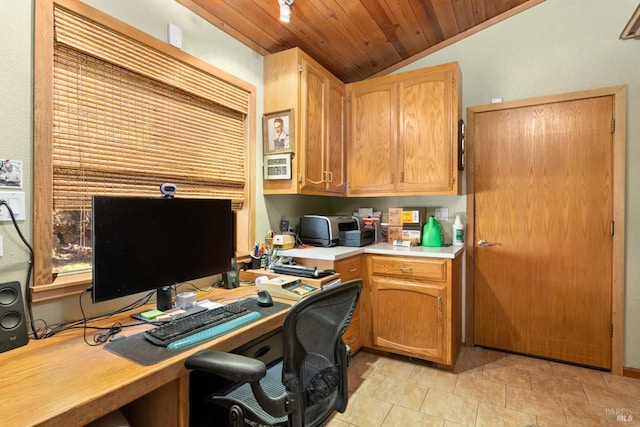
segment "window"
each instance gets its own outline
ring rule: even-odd
[[[36,251],[34,290],[34,300],[45,299],[83,290],[90,279],[90,210],[91,196],[95,194],[159,196],[159,185],[165,182],[177,184],[179,197],[230,198],[237,213],[240,239],[251,234],[249,209],[250,189],[245,183],[252,169],[254,126],[254,88],[105,15],[78,2],[54,0],[46,10],[39,1],[36,16],[36,51],[46,53],[36,57],[35,76],[34,181],[34,247]],[[248,247],[248,238],[238,242],[238,249]]]

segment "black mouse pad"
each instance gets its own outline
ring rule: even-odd
[[[145,339],[142,332],[137,334],[126,337],[118,341],[105,344],[104,349],[141,365],[148,366],[158,363],[173,356],[189,349],[190,347],[177,350],[170,350],[165,347],[155,345]],[[259,307],[255,298],[248,298],[237,302],[247,308],[260,313],[262,318],[270,316],[279,312],[290,308],[291,306],[287,304],[274,301],[273,306],[267,307]]]

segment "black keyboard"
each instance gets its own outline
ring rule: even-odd
[[[144,332],[144,337],[154,344],[165,347],[174,342],[199,333],[204,331],[213,330],[217,327],[229,323],[238,323],[232,321],[243,318],[252,319],[258,317],[258,313],[237,304],[229,304],[223,306],[197,313],[189,316],[176,319]],[[227,328],[217,328],[223,330]]]
[[[336,273],[335,270],[325,269],[319,269],[316,267],[297,265],[273,264],[270,268],[276,273],[308,278],[319,278],[328,276]]]

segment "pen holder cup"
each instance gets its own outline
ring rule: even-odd
[[[252,256],[251,255],[250,269],[259,269],[261,266],[261,260],[260,258],[256,258]]]

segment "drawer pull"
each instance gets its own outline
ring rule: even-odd
[[[400,271],[404,273],[412,273],[412,268],[410,267],[400,267]]]
[[[353,273],[358,271],[358,269],[356,268],[351,268],[349,271],[349,273]]]

